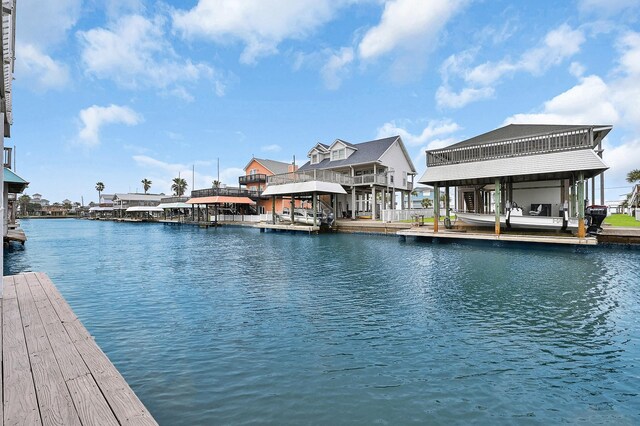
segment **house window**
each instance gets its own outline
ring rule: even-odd
[[[319,161],[319,155],[317,154],[313,154],[311,158],[311,163],[313,164],[317,164]]]
[[[257,174],[258,170],[257,172],[257,169],[251,169],[250,171],[250,175],[254,175]]]
[[[344,159],[345,157],[345,151],[347,151],[343,148],[341,149],[337,149],[332,151],[331,154],[331,160],[337,160]]]

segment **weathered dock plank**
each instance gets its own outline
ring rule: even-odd
[[[4,407],[4,426],[21,424],[40,425],[41,421],[26,343],[15,287],[14,279],[10,277],[4,277],[4,290],[2,302],[3,306],[3,327],[2,331],[3,347],[2,357],[3,361],[3,384],[5,389],[3,403]]]
[[[16,276],[15,279],[18,298],[32,371],[41,418],[44,425],[80,425],[81,423],[62,375],[36,306],[25,276]]]
[[[0,392],[0,424],[91,425],[129,424],[134,425],[157,425],[154,419],[107,357],[95,343],[93,338],[46,275],[38,273],[27,273],[3,278],[4,288],[0,298],[0,324],[1,330],[0,349],[2,370]]]

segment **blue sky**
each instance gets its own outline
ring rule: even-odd
[[[179,174],[192,186],[192,169],[195,165],[195,188],[210,187],[220,168],[221,182],[234,186],[252,156],[305,163],[308,150],[317,142],[330,143],[337,138],[355,143],[397,134],[401,135],[420,174],[425,170],[424,149],[445,146],[510,123],[556,123],[611,124],[615,127],[606,140],[605,162],[610,166],[605,185],[608,201],[628,191],[624,176],[640,164],[640,0],[517,1],[429,0],[217,0],[150,2],[139,0],[58,0],[51,2],[20,0],[17,12],[16,68],[13,95],[14,125],[5,146],[17,146],[17,172],[31,183],[26,193],[40,193],[50,200],[97,201],[96,182],[104,181],[106,193],[142,191],[141,179],[151,179],[153,193],[170,193],[170,181]]]

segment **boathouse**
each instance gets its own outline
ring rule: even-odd
[[[457,211],[485,214],[495,214],[495,233],[500,234],[500,214],[504,214],[506,207],[515,203],[531,215],[559,216],[566,209],[571,217],[578,218],[578,237],[585,237],[584,215],[585,203],[594,203],[596,177],[600,176],[600,203],[604,204],[604,172],[608,167],[602,160],[602,141],[613,127],[608,125],[576,125],[512,124],[441,149],[426,151],[427,168],[418,183],[434,186],[434,192],[439,193],[439,188],[445,188],[447,219],[449,215],[450,187],[455,189],[454,203]],[[439,203],[435,203],[435,215],[439,217]],[[438,222],[434,221],[434,232],[438,232]],[[589,182],[591,187],[591,197],[589,198]]]

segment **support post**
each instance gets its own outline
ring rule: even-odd
[[[316,226],[317,226],[317,193],[315,192],[313,192],[312,204],[313,214],[313,225]]]
[[[600,203],[601,205],[605,205],[605,188],[604,171],[602,171],[600,175]],[[603,156],[602,142],[601,141],[598,145],[598,155],[601,159]],[[595,203],[595,196],[594,198],[594,205]]]
[[[351,208],[352,210],[351,219],[354,220],[356,219],[356,194],[355,187],[356,186],[352,187],[352,199]]]
[[[435,183],[433,187],[434,195],[434,226],[433,230],[434,234],[439,232],[438,231],[439,226],[440,206],[440,194],[439,187],[437,183]]]
[[[376,192],[375,185],[372,185],[371,198],[372,196],[372,219],[375,220],[376,218]]]
[[[500,223],[501,201],[501,183],[499,178],[496,178],[495,181],[494,205],[495,213],[495,234],[500,236]]]
[[[332,224],[334,227],[337,226],[337,217],[338,219],[337,212],[337,194],[333,194],[332,196],[332,200],[334,219],[333,224]]]
[[[290,215],[291,225],[295,224],[294,223],[294,214],[295,202],[295,198],[293,194],[291,194],[290,211]]]
[[[450,219],[450,202],[449,185],[445,186],[445,210],[447,220],[449,217]]]
[[[584,175],[581,171],[578,176],[577,189],[577,199],[578,203],[577,207],[578,219],[578,229],[577,236],[580,238],[584,238],[586,235],[585,225],[584,220],[585,216],[584,195]]]
[[[576,187],[576,183],[574,179],[572,177],[570,187],[570,213],[571,217],[575,217],[577,216],[576,212],[577,212],[576,208],[577,200]]]
[[[276,199],[275,195],[273,196],[272,197],[272,224],[275,224],[276,222],[276,209],[275,207],[276,203]]]

